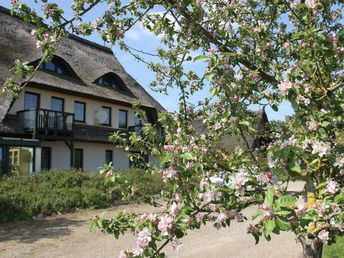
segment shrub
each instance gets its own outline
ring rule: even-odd
[[[30,218],[39,214],[48,215],[59,212],[68,212],[92,207],[95,208],[102,208],[110,206],[123,197],[116,184],[105,184],[103,176],[96,173],[87,173],[74,169],[54,169],[45,172],[22,176],[5,176],[0,178],[0,222]],[[161,189],[161,183],[156,176],[150,176],[143,171],[138,169],[131,169],[122,171],[129,183],[136,186],[139,190],[139,192],[146,195],[158,193]]]

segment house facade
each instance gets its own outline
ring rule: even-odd
[[[164,110],[162,106],[145,91],[143,87],[126,72],[115,57],[111,49],[70,34],[61,40],[51,61],[41,65],[37,72],[21,92],[18,98],[14,99],[6,92],[1,93],[0,121],[0,174],[12,173],[17,174],[32,173],[52,168],[63,168],[76,167],[88,171],[95,171],[106,163],[113,162],[114,167],[120,169],[129,168],[130,163],[126,153],[108,141],[108,136],[112,133],[119,130],[126,132],[140,130],[141,126],[132,109],[132,102],[139,100],[145,113],[147,121],[156,125],[158,113]],[[10,71],[16,59],[23,60],[36,65],[42,56],[41,50],[36,48],[35,41],[30,34],[35,25],[25,23],[20,18],[11,16],[7,9],[0,8],[0,85],[4,85],[6,79],[14,76]]]

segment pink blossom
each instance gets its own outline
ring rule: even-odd
[[[166,215],[161,217],[159,222],[158,224],[158,228],[162,235],[168,235],[168,231],[170,231],[172,229],[173,225],[173,219],[170,215]]]
[[[139,247],[143,248],[148,245],[151,240],[151,233],[147,227],[146,226],[143,230],[138,233],[138,237],[137,242],[138,247]]]
[[[268,211],[269,209],[269,207],[264,203],[260,205],[259,208],[263,210]]]
[[[172,181],[178,178],[179,176],[179,172],[173,168],[168,168],[162,171],[163,173],[163,182],[166,183],[169,181]]]
[[[217,217],[215,223],[216,228],[219,229],[224,222],[228,219],[228,214],[225,212],[221,212]]]
[[[148,215],[145,213],[142,214],[137,217],[138,222],[139,221],[145,221],[147,219]]]
[[[164,145],[164,150],[166,150],[173,151],[177,149],[177,147],[173,145]]]
[[[317,131],[318,127],[318,123],[315,121],[309,121],[308,123],[307,121],[308,129],[311,131]]]
[[[210,190],[212,191],[208,191],[203,194],[203,201],[205,201],[207,203],[211,202],[215,200],[219,200],[219,199],[221,195],[221,193],[219,193],[219,192],[215,190]]]
[[[263,221],[265,219],[272,218],[274,216],[272,212],[270,211],[266,211],[264,215],[263,216]]]
[[[108,171],[105,175],[106,178],[111,177],[113,176],[113,172],[112,171]]]
[[[297,205],[297,209],[296,210],[295,209],[297,216],[301,216],[307,209],[307,207],[305,203],[300,203]]]
[[[331,194],[334,194],[339,191],[339,186],[337,182],[335,181],[330,181],[327,183],[326,192],[327,192]]]
[[[174,201],[170,207],[169,215],[173,216],[179,211],[179,207],[178,206]]]
[[[217,206],[215,204],[211,204],[210,203],[209,208],[211,212],[216,212],[217,210]]]
[[[50,42],[50,38],[49,33],[44,33],[44,39],[45,43],[49,43]]]
[[[317,155],[321,157],[325,156],[330,153],[331,149],[331,143],[327,142],[323,142],[315,141],[312,145],[312,154],[319,154]]]
[[[263,174],[258,174],[256,177],[258,182],[259,182],[260,185],[264,185],[268,182],[267,177]]]
[[[31,34],[32,37],[36,37],[37,31],[34,29],[32,29]]]
[[[150,213],[147,218],[149,221],[154,222],[157,220],[157,215],[156,214]]]
[[[181,202],[182,200],[182,198],[180,194],[179,193],[175,193],[173,197],[173,199],[177,202]]]
[[[36,43],[36,47],[37,49],[41,47],[42,45],[41,41],[37,40]]]
[[[324,243],[326,243],[330,240],[329,233],[327,230],[324,229],[320,231],[318,235],[318,238]]]
[[[318,0],[306,0],[305,3],[307,6],[308,7],[313,9],[316,8],[318,3],[317,4]]]
[[[232,181],[233,185],[237,188],[239,188],[245,185],[249,180],[249,179],[245,173],[239,172],[240,173],[236,173],[232,179]]]
[[[176,251],[179,251],[180,247],[181,249],[182,243],[182,242],[174,236],[172,240],[172,249]]]
[[[290,46],[290,42],[288,41],[287,43],[286,41],[283,45],[284,50],[285,49],[289,47]]]
[[[291,90],[293,86],[292,83],[288,80],[283,80],[280,84],[278,88],[279,88],[280,93],[283,95],[287,95],[290,90],[290,88]]]

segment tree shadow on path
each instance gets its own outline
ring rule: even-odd
[[[2,224],[0,224],[0,242],[12,241],[16,241],[26,243],[33,243],[41,239],[51,239],[63,237],[71,234],[72,230],[71,227],[77,227],[87,225],[87,220],[77,220],[62,218],[50,218],[46,219],[42,219],[26,221],[11,222]]]

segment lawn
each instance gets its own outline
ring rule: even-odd
[[[334,244],[330,246],[325,245],[324,248],[323,253],[323,257],[326,258],[340,258],[344,257],[344,236],[342,236],[337,238],[337,242]]]

